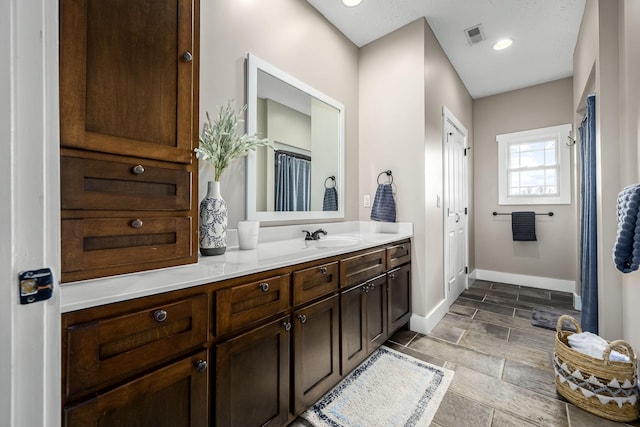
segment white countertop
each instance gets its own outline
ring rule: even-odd
[[[67,312],[186,288],[311,261],[377,246],[412,237],[413,228],[411,223],[390,223],[359,221],[260,228],[258,248],[254,250],[242,250],[238,248],[236,230],[228,230],[228,246],[224,255],[199,257],[199,263],[97,279],[60,284],[61,312]],[[336,247],[311,247],[305,242],[302,230],[314,231],[320,228],[326,230],[330,236],[354,237],[354,244]]]

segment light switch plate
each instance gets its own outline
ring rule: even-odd
[[[365,194],[363,200],[363,206],[366,207],[370,207],[371,205],[370,196],[369,194]]]

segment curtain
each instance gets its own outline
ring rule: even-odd
[[[580,166],[581,189],[581,207],[580,269],[581,295],[582,300],[581,325],[583,330],[598,334],[598,280],[597,257],[597,226],[596,221],[597,217],[596,202],[596,174],[595,95],[587,96],[587,111],[579,130],[581,168]]]
[[[311,160],[306,156],[298,155],[283,151],[276,151],[275,156],[275,211],[310,211],[311,176]]]

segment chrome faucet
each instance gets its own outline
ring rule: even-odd
[[[320,238],[320,234],[324,235],[328,235],[326,231],[322,229],[318,229],[312,233],[306,230],[301,231],[306,233],[305,240],[319,240]]]

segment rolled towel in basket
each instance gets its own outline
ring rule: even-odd
[[[583,354],[599,359],[603,359],[603,352],[609,345],[606,340],[597,335],[590,332],[583,332],[579,333],[575,333],[568,336],[569,347]],[[609,360],[619,362],[628,362],[630,361],[629,357],[614,350],[610,352]]]

